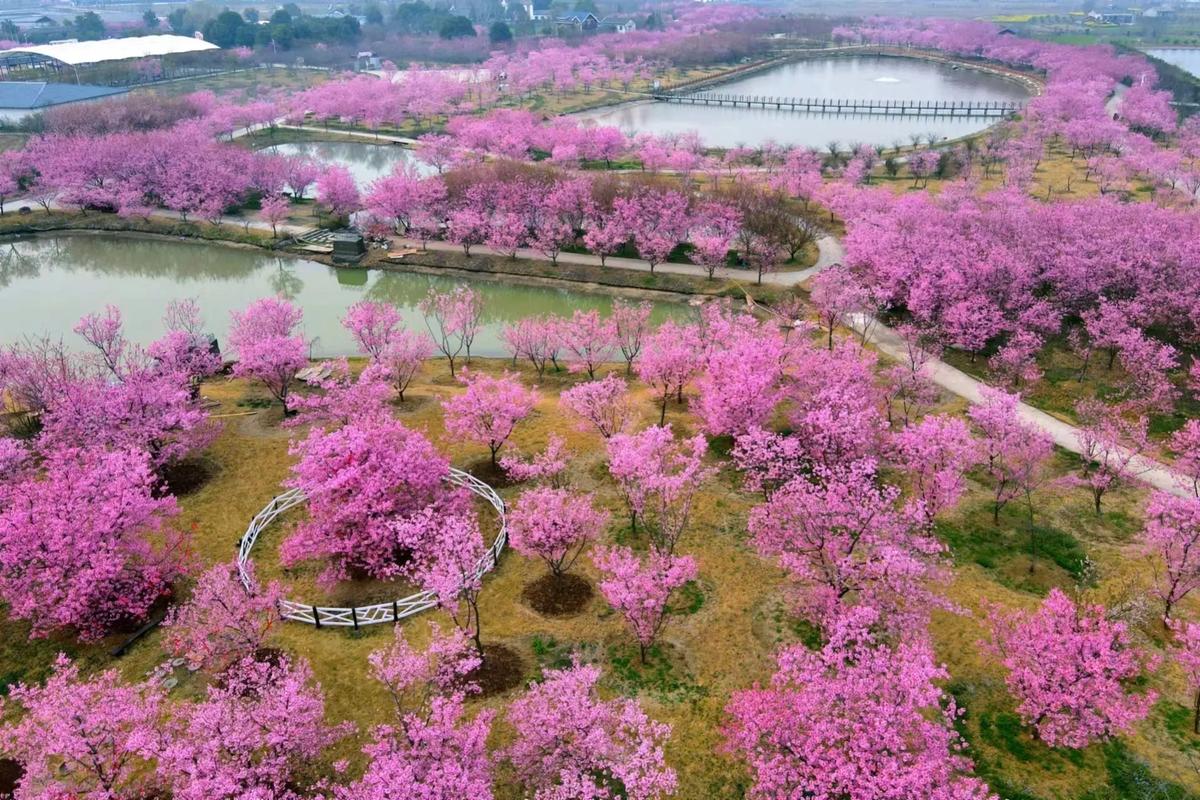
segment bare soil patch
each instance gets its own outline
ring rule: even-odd
[[[540,614],[551,617],[568,617],[576,615],[586,608],[594,594],[591,584],[585,579],[577,575],[569,573],[558,575],[548,573],[525,587],[522,593],[522,597],[528,605]]]

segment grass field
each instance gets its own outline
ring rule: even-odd
[[[1200,786],[1191,758],[1199,739],[1189,734],[1188,691],[1175,667],[1168,667],[1150,681],[1163,695],[1152,717],[1121,745],[1094,746],[1080,753],[1049,750],[1021,728],[994,662],[980,653],[981,616],[989,603],[1029,607],[1053,585],[1107,603],[1130,620],[1140,643],[1160,649],[1163,634],[1143,600],[1148,571],[1134,544],[1143,492],[1135,488],[1117,491],[1098,518],[1090,509],[1087,491],[1056,483],[1035,495],[1032,527],[1025,507],[1007,508],[993,527],[986,479],[972,474],[970,494],[937,526],[954,566],[945,593],[964,613],[936,612],[933,629],[939,655],[953,676],[949,687],[967,710],[962,725],[983,772],[1007,798],[1102,800],[1191,796]],[[731,692],[769,677],[775,648],[798,639],[804,631],[788,611],[785,583],[778,569],[757,557],[745,543],[745,517],[758,498],[739,491],[737,476],[716,447],[709,456],[720,473],[705,487],[680,549],[698,558],[701,578],[681,596],[649,668],[637,665],[636,650],[618,618],[597,595],[577,617],[543,618],[521,599],[522,588],[542,574],[542,565],[506,551],[497,570],[485,579],[481,618],[485,643],[503,644],[520,654],[527,679],[546,666],[563,665],[572,652],[604,665],[604,692],[639,697],[652,715],[674,725],[667,759],[680,771],[680,798],[738,798],[748,782],[743,769],[717,751],[724,706]],[[192,532],[195,559],[201,566],[230,559],[247,521],[280,490],[289,470],[288,435],[262,389],[245,381],[217,378],[202,387],[225,429],[201,462],[211,477],[200,489],[182,498],[179,528]],[[330,718],[355,720],[362,730],[385,719],[389,706],[384,691],[367,679],[366,655],[389,641],[387,625],[358,631],[313,628],[287,622],[275,632],[276,645],[309,659],[327,694]],[[526,384],[538,384],[543,399],[506,448],[528,453],[543,447],[552,431],[566,438],[571,453],[570,480],[575,487],[593,492],[614,515],[604,539],[640,544],[627,530],[615,486],[607,475],[599,436],[576,428],[559,409],[557,395],[583,378],[553,371],[540,380],[524,365],[517,368]],[[456,465],[491,477],[484,449],[446,436],[438,401],[461,390],[442,361],[429,361],[397,413],[405,423],[428,434]],[[43,678],[55,651],[64,650],[94,669],[113,662],[107,652],[120,638],[83,648],[66,637],[29,642],[23,623],[0,622],[0,659],[3,683]],[[284,578],[298,598],[317,599],[316,565],[283,571],[273,553],[287,528],[286,521],[267,531],[256,549],[262,578]],[[154,632],[115,663],[129,680],[138,679],[163,659],[161,632]],[[667,418],[681,434],[695,433],[697,423],[686,407],[671,402]],[[341,585],[329,598],[349,603],[388,587]],[[635,387],[642,425],[658,418],[648,388]],[[198,676],[184,674],[172,696],[184,700],[202,690]],[[329,754],[359,764],[360,735]],[[423,642],[430,613],[404,623],[409,636]],[[1074,457],[1059,454],[1051,470],[1057,478],[1073,470]],[[510,368],[508,361],[476,361],[471,368],[492,373]],[[502,774],[498,797],[515,800],[521,795]],[[472,703],[503,709],[512,692]],[[577,570],[595,586],[596,575],[585,556]],[[511,733],[498,723],[491,742],[500,747]],[[961,401],[945,399],[942,411],[961,412]],[[505,486],[500,493],[511,500],[522,487]],[[1037,558],[1030,558],[1030,536],[1037,538]]]
[[[133,93],[141,93],[173,96],[202,91],[210,91],[219,96],[238,96],[251,100],[277,92],[298,92],[316,85],[328,79],[329,73],[319,70],[269,67],[257,68],[211,76],[170,81],[135,89]]]

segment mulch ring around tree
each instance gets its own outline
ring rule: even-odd
[[[504,488],[513,484],[504,469],[497,464],[493,464],[490,458],[485,457],[470,464],[466,467],[465,471],[495,489]]]
[[[15,760],[4,758],[0,758],[0,796],[9,796],[15,791],[17,784],[23,776],[24,770],[22,766]]]
[[[167,465],[163,470],[163,478],[169,492],[177,497],[186,496],[196,491],[208,482],[218,471],[216,464],[205,458],[189,458]]]
[[[524,678],[524,664],[519,654],[514,650],[502,644],[493,643],[484,645],[484,655],[482,664],[467,677],[480,686],[480,696],[485,697],[501,694],[522,685]]]
[[[522,593],[523,600],[539,614],[551,617],[567,617],[576,615],[586,608],[593,595],[592,585],[585,579],[572,573],[557,575],[549,573],[526,585]]]

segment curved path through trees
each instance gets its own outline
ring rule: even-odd
[[[845,252],[840,240],[830,234],[817,240],[819,255],[814,265],[803,270],[764,274],[763,282],[779,286],[796,287],[826,268],[841,263]],[[982,390],[988,384],[940,360],[930,360],[926,366],[928,378],[941,388],[974,404],[982,401]],[[1017,410],[1024,420],[1049,435],[1055,444],[1072,453],[1081,453],[1076,427],[1026,403],[1020,403]],[[1139,480],[1156,489],[1176,494],[1185,494],[1179,478],[1167,465],[1147,457],[1137,457],[1131,465]],[[906,358],[906,346],[895,330],[871,320],[869,341],[876,349],[891,358],[902,360]],[[704,269],[692,264],[664,263],[654,267],[657,272],[706,277]],[[646,272],[650,270],[649,264],[639,259],[609,257],[606,266]],[[558,256],[558,262],[600,266],[600,257],[589,254],[563,253]],[[518,251],[518,257],[546,261],[551,259],[537,250],[524,248]],[[446,242],[432,241],[425,244],[428,249],[447,251],[461,251],[460,247]],[[746,278],[746,271],[722,269],[717,272],[719,277]],[[483,246],[475,246],[471,252],[506,257]],[[866,319],[851,320],[852,326],[861,333]]]
[[[795,288],[828,267],[841,263],[845,255],[841,241],[830,234],[817,239],[818,258],[812,266],[801,270],[764,274],[763,283]],[[972,403],[980,403],[985,383],[940,360],[930,360],[926,366],[929,377],[939,387]],[[1023,419],[1049,435],[1057,445],[1077,455],[1080,451],[1076,427],[1026,403],[1020,403],[1017,409]],[[1179,495],[1186,494],[1179,476],[1163,463],[1147,457],[1137,457],[1131,465],[1139,480],[1154,488]],[[877,350],[894,359],[904,360],[906,351],[903,340],[890,328],[872,320],[869,341]],[[703,268],[691,264],[661,263],[653,271],[704,278],[708,276]],[[649,264],[639,259],[608,257],[605,266],[644,272],[651,271]],[[602,267],[599,256],[585,253],[560,253],[558,262]],[[247,221],[236,218],[221,218],[220,223],[233,226],[245,223],[252,229],[270,231],[270,226],[260,220]],[[459,252],[462,247],[448,242],[428,241],[423,248],[430,250]],[[517,253],[519,258],[546,261],[552,260],[540,251],[522,247]],[[745,279],[748,271],[723,268],[716,271],[719,277]],[[311,228],[285,224],[278,225],[279,231],[294,235]],[[503,258],[508,256],[478,244],[471,252]],[[407,246],[421,247],[420,242],[399,238]],[[853,326],[861,333],[864,320],[852,321]],[[173,215],[164,212],[153,216],[175,219]]]

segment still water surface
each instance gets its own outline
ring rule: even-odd
[[[1196,76],[1200,76],[1200,48],[1163,48],[1146,50],[1147,54],[1183,69]]]
[[[400,309],[405,325],[417,331],[426,329],[417,304],[432,287],[442,291],[464,281],[457,278],[375,270],[336,269],[317,262],[272,256],[258,251],[208,244],[131,238],[109,235],[61,235],[52,237],[15,239],[0,243],[0,344],[12,343],[27,335],[51,334],[73,344],[72,328],[81,316],[113,303],[122,310],[127,335],[143,344],[163,334],[161,315],[169,299],[197,298],[209,329],[225,345],[230,313],[257,298],[282,293],[304,309],[303,331],[315,358],[354,354],[354,343],[339,322],[349,306],[362,299],[390,302]],[[484,324],[471,351],[482,356],[507,355],[498,336],[502,325],[528,316],[546,314],[569,315],[574,309],[610,311],[610,297],[560,289],[477,281],[470,284],[484,297]],[[688,313],[685,306],[666,303],[655,306],[654,317],[657,321]]]
[[[432,174],[435,170],[415,158],[412,151],[397,145],[373,144],[358,142],[306,142],[270,145],[265,151],[289,156],[302,155],[326,164],[336,164],[346,167],[354,178],[359,188],[365,190],[369,184],[381,177],[391,174],[396,167],[403,163],[410,163],[420,175]]]
[[[912,117],[816,114],[768,109],[693,106],[649,101],[616,106],[585,113],[585,117],[632,132],[646,131],[657,134],[697,131],[708,146],[754,146],[770,140],[785,144],[823,148],[836,141],[844,151],[852,142],[889,146],[897,142],[908,144],[912,135],[952,138],[978,131],[996,122],[995,118]],[[1027,99],[1029,93],[1020,84],[992,74],[914,59],[863,56],[794,62],[711,88],[714,92],[761,96],[810,97],[881,100],[952,100],[1002,101]]]

